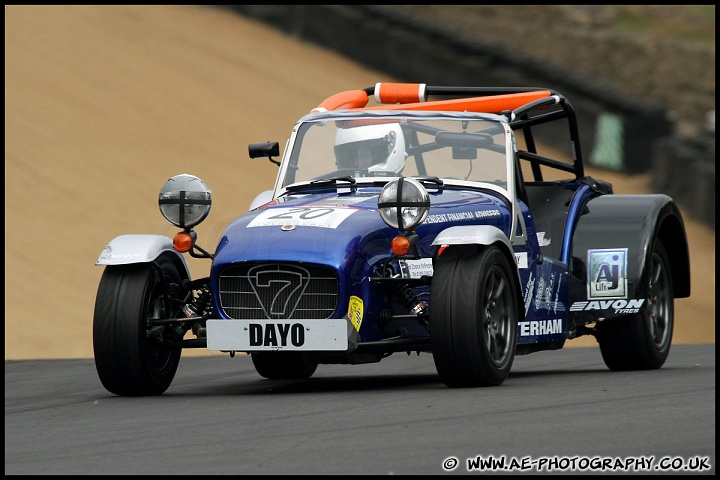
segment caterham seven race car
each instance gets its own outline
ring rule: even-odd
[[[558,92],[542,88],[428,86],[424,84],[380,83],[370,88],[342,92],[327,98],[295,124],[281,156],[278,141],[249,145],[250,158],[266,158],[280,168],[273,188],[259,194],[247,211],[228,224],[213,251],[202,248],[195,230],[211,209],[211,190],[199,177],[188,174],[173,175],[159,191],[159,208],[165,219],[180,230],[175,237],[137,234],[116,236],[102,251],[95,265],[105,266],[97,293],[93,324],[94,357],[99,378],[109,393],[133,396],[163,394],[173,381],[184,347],[249,355],[259,375],[268,379],[308,379],[320,365],[377,362],[394,353],[431,353],[440,381],[449,387],[499,386],[508,378],[515,356],[562,348],[566,341],[585,335],[595,335],[604,362],[610,370],[658,369],[666,362],[672,342],[675,299],[690,296],[689,254],[683,218],[673,199],[663,194],[614,194],[611,184],[585,175],[576,116],[570,102]],[[184,254],[209,260],[209,275],[192,279]]]

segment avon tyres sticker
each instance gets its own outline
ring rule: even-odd
[[[570,308],[570,312],[579,311],[598,311],[603,312],[611,309],[614,315],[629,314],[636,314],[640,312],[646,299],[631,299],[627,300],[623,299],[617,299],[615,300],[583,301],[574,302]]]
[[[627,248],[620,249],[594,249],[588,250],[588,298],[592,299],[599,298],[614,298],[618,299],[627,298]]]
[[[320,207],[296,207],[292,208],[274,208],[266,210],[258,214],[248,225],[248,227],[275,226],[291,225],[298,226],[304,226],[328,228],[337,228],[344,220],[358,210],[356,209]]]

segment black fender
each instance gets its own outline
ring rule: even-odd
[[[579,219],[573,236],[569,269],[569,311],[568,316],[571,325],[583,325],[602,319],[637,313],[646,307],[646,302],[639,302],[647,297],[647,266],[656,238],[661,240],[669,255],[674,298],[690,297],[690,274],[689,251],[683,219],[679,209],[671,197],[663,194],[608,194],[593,198],[586,205]],[[599,292],[597,278],[591,278],[594,270],[597,277],[598,266],[589,265],[591,253],[596,264],[603,255],[602,250],[619,250],[618,255],[611,258],[624,258],[624,265],[609,267],[614,271],[619,269],[621,286],[609,292]]]

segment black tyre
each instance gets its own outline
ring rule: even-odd
[[[111,393],[124,396],[138,396],[159,395],[166,391],[175,376],[181,354],[181,348],[164,345],[163,340],[178,336],[168,326],[150,330],[148,319],[177,317],[179,309],[172,311],[164,291],[164,283],[179,283],[181,276],[177,268],[170,260],[160,257],[155,264],[151,263],[113,266],[106,266],[100,282],[95,303],[93,326],[93,344],[96,369],[103,386]]]
[[[439,256],[435,264],[431,292],[430,332],[434,360],[440,379],[449,387],[480,387],[501,385],[509,374],[514,360],[518,328],[518,299],[513,268],[505,255],[496,246],[480,247],[450,247]]]
[[[646,303],[646,308],[643,313],[633,316],[605,320],[597,324],[597,338],[603,359],[609,369],[617,371],[659,369],[665,362],[670,352],[674,323],[674,304],[671,274],[667,252],[660,240],[656,239],[653,251],[644,277],[646,282],[644,287]]]
[[[316,371],[318,363],[307,356],[307,355],[295,352],[279,352],[265,353],[255,352],[251,354],[251,358],[258,374],[268,379],[275,380],[302,379],[310,378]]]

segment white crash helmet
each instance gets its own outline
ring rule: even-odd
[[[405,141],[402,130],[398,123],[386,124],[361,126],[344,129],[338,128],[335,139],[335,153],[338,169],[366,169],[370,172],[387,172],[398,176],[404,168],[406,156]]]

